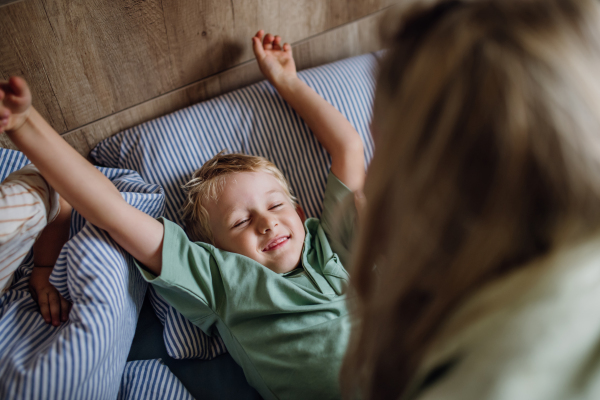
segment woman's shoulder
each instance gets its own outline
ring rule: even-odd
[[[600,398],[600,385],[594,384],[596,375],[600,370],[600,356],[595,349],[600,340],[600,239],[600,235],[593,235],[565,246],[485,286],[464,301],[442,327],[427,355],[419,376],[423,379],[442,365],[450,365],[443,376],[421,392],[420,399],[449,398],[447,394],[452,393],[452,398],[469,399],[481,398],[506,399],[522,398],[525,393],[528,399]]]

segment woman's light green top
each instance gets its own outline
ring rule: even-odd
[[[440,330],[419,371],[410,391],[403,399],[439,400],[506,400],[525,399],[529,400],[600,399],[600,235],[593,236],[565,245],[553,252],[483,287],[467,299],[448,319]]]

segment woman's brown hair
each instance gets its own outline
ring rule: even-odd
[[[592,0],[474,0],[470,1],[403,1],[390,40],[390,48],[380,68],[373,121],[377,150],[369,170],[365,191],[368,206],[363,219],[352,270],[351,305],[355,321],[340,380],[346,398],[398,398],[405,392],[442,323],[463,300],[485,284],[572,239],[600,228],[600,23],[599,2]]]

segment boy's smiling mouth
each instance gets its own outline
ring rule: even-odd
[[[283,235],[275,238],[270,241],[262,250],[264,252],[271,251],[277,249],[281,247],[287,243],[291,237],[291,235]]]

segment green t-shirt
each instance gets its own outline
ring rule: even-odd
[[[335,223],[331,220],[351,192],[330,172],[325,195],[322,220],[308,219],[305,223],[306,235],[302,259],[302,267],[285,274],[278,274],[245,256],[221,250],[203,242],[191,242],[179,226],[167,220],[162,220],[165,229],[163,245],[161,274],[158,278],[137,266],[142,274],[173,307],[205,332],[211,333],[214,328],[218,330],[230,354],[243,369],[248,382],[266,399],[334,399],[340,397],[338,376],[350,329],[345,292],[349,276],[331,245],[328,237],[340,253],[349,254],[344,244],[350,243],[355,208],[349,208],[343,219],[350,222]],[[334,233],[331,228],[338,225],[343,227]]]

